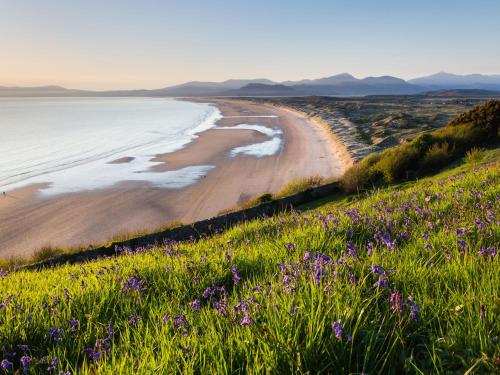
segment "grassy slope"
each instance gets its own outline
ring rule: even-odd
[[[464,165],[431,178],[379,191],[352,203],[343,200],[322,205],[318,209],[249,223],[232,229],[221,235],[195,243],[175,245],[86,264],[36,272],[23,271],[0,278],[0,296],[6,303],[0,310],[0,348],[17,369],[23,354],[32,357],[31,372],[45,372],[54,356],[58,357],[57,369],[86,373],[93,367],[96,373],[237,373],[427,373],[463,372],[472,367],[476,373],[492,373],[499,370],[500,345],[494,339],[500,335],[499,308],[500,287],[499,256],[489,258],[477,254],[481,247],[498,246],[499,230],[500,175],[497,160],[481,166]],[[202,297],[205,288],[224,285],[226,293],[216,292],[209,299]],[[142,283],[138,290],[127,291],[124,284],[132,276]],[[391,308],[391,291],[401,296],[401,311]],[[344,332],[337,339],[331,325],[340,319]],[[418,320],[413,320],[410,297],[419,305]],[[86,347],[101,353],[98,360],[90,360]],[[387,276],[375,275],[371,265],[381,265]],[[71,332],[69,318],[79,320],[77,332]],[[358,254],[348,254],[348,240],[354,244]],[[236,266],[241,281],[236,284],[231,265]],[[200,311],[193,310],[191,303],[197,299],[201,302]],[[374,287],[375,282],[387,279],[388,287]],[[175,329],[174,316],[186,316],[186,326],[178,319]],[[61,328],[61,334],[49,335],[50,328]],[[467,228],[467,234],[455,235],[455,229]],[[28,344],[29,350],[24,353],[18,344]],[[485,317],[480,319],[480,305],[484,305]],[[253,324],[241,326],[246,316]],[[489,157],[498,159],[498,151],[492,151]],[[310,251],[312,259],[304,260],[306,251]],[[135,326],[131,315],[141,317]],[[109,334],[109,323],[114,325],[114,334]],[[373,254],[366,253],[372,242]],[[458,241],[464,239],[464,251]],[[216,311],[216,302],[223,314]]]

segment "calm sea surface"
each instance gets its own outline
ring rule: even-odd
[[[217,108],[208,104],[186,102],[160,98],[0,98],[0,191],[7,191],[34,183],[49,183],[48,188],[41,190],[42,194],[48,195],[108,187],[122,181],[146,181],[155,186],[176,188],[191,184],[214,166],[198,165],[171,172],[155,173],[147,171],[156,163],[150,161],[154,155],[178,150],[195,138],[197,133],[212,127],[221,116]],[[110,163],[125,157],[132,161],[126,163]]]

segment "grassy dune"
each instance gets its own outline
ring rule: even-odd
[[[125,250],[123,256],[35,272],[23,271],[3,275],[0,279],[0,345],[5,372],[52,373],[138,374],[161,373],[335,373],[339,374],[460,373],[494,373],[500,370],[500,323],[498,319],[500,290],[499,258],[496,253],[500,238],[499,217],[500,193],[499,152],[495,149],[484,154],[481,162],[466,163],[431,178],[371,192],[352,201],[344,200],[322,204],[319,208],[244,224],[212,238],[193,243],[169,244],[158,248]]]

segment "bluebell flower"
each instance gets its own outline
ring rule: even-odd
[[[3,359],[0,364],[0,366],[5,372],[13,367],[13,363],[7,359]]]
[[[241,326],[248,326],[253,324],[253,320],[250,316],[246,315],[248,316],[244,316],[240,323]]]
[[[24,374],[28,373],[30,367],[31,361],[31,357],[24,355],[26,356],[22,356],[20,360],[23,370],[23,374]]]
[[[47,369],[48,372],[51,372],[56,371],[58,364],[58,359],[57,357],[53,357],[53,358],[50,365]]]
[[[241,278],[239,274],[238,273],[236,264],[234,264],[231,269],[233,280],[234,284],[237,285],[241,282]]]

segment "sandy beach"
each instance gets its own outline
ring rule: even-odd
[[[43,246],[60,246],[64,247],[85,246],[109,241],[118,234],[154,229],[172,222],[187,223],[217,215],[220,211],[235,207],[264,192],[276,192],[293,179],[315,175],[331,178],[339,177],[351,162],[342,145],[326,131],[322,124],[299,113],[285,108],[233,99],[219,99],[209,101],[217,106],[224,116],[215,127],[202,133],[192,142],[179,151],[156,156],[155,161],[163,162],[154,167],[153,171],[159,173],[178,169],[192,165],[214,165],[213,169],[195,183],[183,189],[160,189],[139,181],[119,183],[111,188],[59,195],[45,198],[38,193],[40,185],[27,187],[10,192],[5,196],[0,196],[0,257],[28,256]],[[255,130],[241,129],[221,129],[241,124],[257,124],[281,130],[282,146],[276,155],[260,157],[236,155],[231,157],[230,152],[233,148],[267,141],[269,137]],[[115,163],[128,163],[130,158],[119,158]]]

